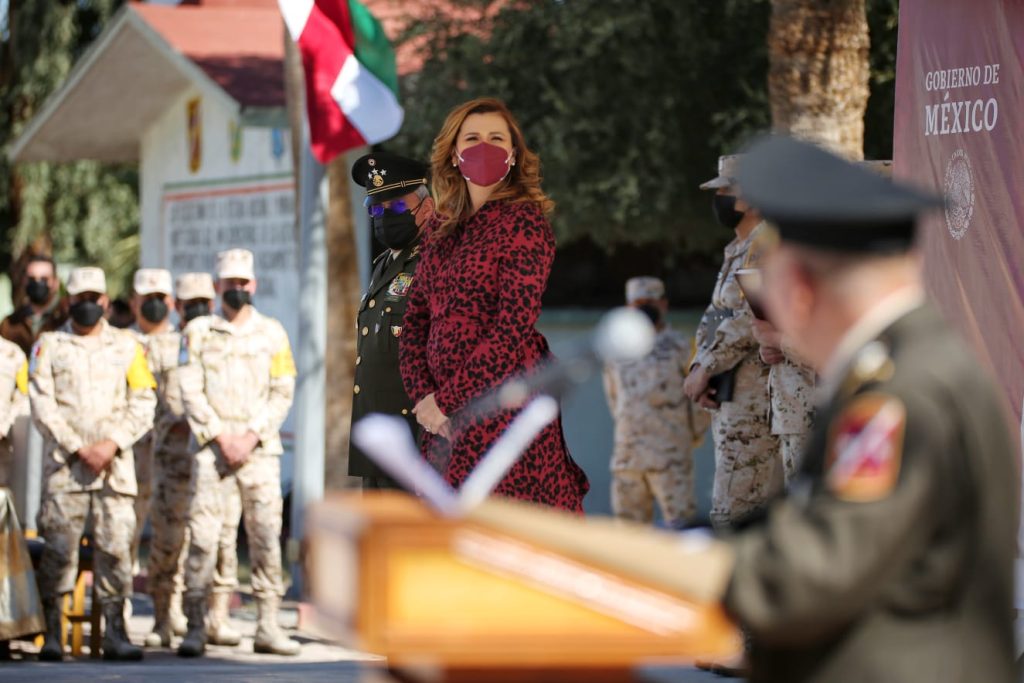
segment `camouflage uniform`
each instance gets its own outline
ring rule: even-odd
[[[174,595],[180,595],[183,587],[183,559],[186,546],[189,497],[193,453],[188,425],[185,418],[178,375],[178,359],[182,336],[174,330],[146,337],[148,361],[157,381],[158,405],[153,429],[148,440],[152,453],[153,472],[152,527],[148,565],[148,588],[156,603],[160,603],[158,612],[167,610]]]
[[[40,592],[45,601],[73,590],[79,542],[91,514],[95,557],[95,587],[102,603],[120,603],[132,593],[130,546],[135,528],[133,502],[137,489],[131,446],[151,427],[156,403],[154,378],[148,369],[144,353],[130,333],[115,329],[102,320],[100,334],[93,336],[74,335],[69,324],[59,331],[43,334],[31,352],[30,393],[33,419],[45,439],[43,495],[38,524],[46,542],[39,568]],[[120,449],[104,472],[97,476],[75,455],[82,447],[110,438]]]
[[[801,458],[811,430],[814,409],[815,371],[807,365],[790,349],[784,347],[785,360],[770,367],[769,388],[771,412],[771,432],[778,437],[784,469],[785,480],[788,484],[798,471]]]
[[[296,373],[287,334],[279,322],[252,309],[250,318],[238,327],[217,316],[203,316],[192,321],[183,332],[179,362],[181,387],[188,420],[200,448],[196,456],[189,521],[190,542],[186,568],[186,602],[206,596],[214,581],[219,547],[237,530],[237,512],[231,528],[224,509],[240,501],[247,532],[252,563],[252,589],[257,602],[276,605],[284,591],[281,573],[280,537],[283,505],[280,486],[280,457],[283,452],[279,431],[292,403]],[[260,442],[245,463],[231,470],[213,440],[222,433],[241,434],[251,430],[259,436]],[[233,568],[222,567],[219,581],[227,579]]]
[[[13,453],[11,444],[7,436],[16,418],[26,412],[28,384],[26,357],[18,345],[0,337],[0,487],[10,486]]]
[[[680,527],[696,513],[693,474],[693,447],[707,426],[707,413],[695,410],[683,392],[683,384],[692,351],[691,343],[680,333],[667,327],[658,332],[652,352],[643,359],[607,364],[604,374],[605,389],[610,411],[615,422],[615,444],[611,463],[612,477],[612,505],[615,516],[649,523],[653,518],[653,501],[657,500],[664,520],[669,526]]]
[[[736,270],[754,265],[757,255],[751,251],[751,244],[764,227],[763,223],[756,227],[746,239],[735,239],[728,245],[710,305],[704,314],[697,333],[698,352],[694,360],[711,376],[736,368],[733,398],[714,411],[712,423],[716,465],[712,496],[711,521],[717,525],[723,525],[759,507],[783,487],[783,475],[778,438],[771,433],[769,421],[768,366],[759,358],[759,347],[752,334],[752,315],[736,279]],[[715,315],[724,316],[724,317],[712,336]]]

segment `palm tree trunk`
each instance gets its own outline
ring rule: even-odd
[[[864,0],[773,0],[768,42],[770,65],[768,82],[773,126],[775,130],[819,143],[853,159],[863,159],[864,116],[869,92],[869,34]]]
[[[326,413],[325,488],[329,490],[344,488],[350,484],[347,471],[356,350],[355,332],[360,288],[358,261],[350,196],[348,155],[341,154],[328,164],[329,201],[326,236],[328,287],[326,369],[327,402]]]

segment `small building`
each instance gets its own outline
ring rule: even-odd
[[[132,2],[122,8],[75,66],[65,83],[53,94],[11,147],[12,160],[64,162],[87,159],[140,165],[141,266],[169,268],[175,276],[186,271],[213,271],[217,251],[241,245],[255,252],[258,281],[257,304],[262,311],[281,320],[295,343],[297,339],[299,280],[292,151],[285,106],[284,59],[285,28],[275,0],[209,0],[202,4],[172,6]],[[291,417],[283,429],[287,449],[291,446]],[[289,476],[289,462],[281,469]]]

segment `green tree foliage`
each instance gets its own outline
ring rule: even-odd
[[[407,117],[400,137],[389,145],[426,157],[441,120],[451,107],[474,96],[491,95],[505,99],[520,120],[529,145],[542,155],[545,188],[558,204],[555,225],[561,245],[588,238],[608,252],[622,245],[659,245],[666,261],[695,252],[713,256],[729,235],[711,222],[708,196],[696,187],[714,174],[718,155],[735,151],[752,135],[769,127],[766,32],[771,9],[768,0],[541,0],[525,3],[462,0],[455,5],[482,10],[489,19],[471,24],[453,22],[450,13],[419,24],[404,38],[424,47],[426,62],[421,72],[402,80]],[[895,21],[873,23],[886,29],[875,67],[890,73],[873,81],[876,99],[889,90],[886,106],[871,110],[872,121],[889,120],[887,130],[871,127],[877,148],[886,136],[891,150],[892,80],[895,52]],[[896,0],[872,0],[872,4],[895,8]]]
[[[64,82],[72,67],[124,0],[18,0],[9,2],[0,33],[0,159],[0,266],[7,268],[20,250],[43,234],[52,244],[54,257],[60,262],[98,265],[107,271],[112,296],[124,291],[138,259],[138,225],[137,171],[133,168],[86,161],[63,164],[37,163],[10,165],[5,152],[29,119],[40,110],[48,96]]]

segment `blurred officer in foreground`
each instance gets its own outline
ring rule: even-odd
[[[156,400],[154,379],[148,367],[143,348],[130,333],[112,327],[102,316],[108,303],[104,272],[98,268],[85,267],[72,270],[67,285],[70,319],[62,330],[43,334],[33,348],[29,372],[32,417],[45,439],[42,501],[38,516],[38,528],[46,541],[38,574],[48,631],[38,657],[43,660],[62,660],[61,621],[63,597],[74,589],[80,540],[91,519],[95,578],[93,590],[98,592],[105,622],[102,646],[104,659],[141,660],[143,651],[128,640],[124,619],[125,602],[132,593],[131,545],[135,530],[134,500],[137,490],[132,445],[151,428]]]
[[[756,510],[782,490],[784,478],[778,438],[772,434],[769,418],[768,367],[760,358],[752,327],[754,319],[737,280],[738,271],[756,266],[760,255],[758,247],[766,226],[757,210],[746,202],[735,178],[739,155],[720,157],[718,176],[700,185],[701,189],[714,190],[713,209],[718,223],[734,232],[735,237],[725,248],[723,261],[709,306],[705,311],[697,331],[697,352],[684,385],[685,392],[691,400],[713,411],[712,430],[715,448],[715,469],[710,517],[715,527],[724,527]]]
[[[405,418],[414,434],[418,434],[418,425],[412,413],[413,404],[405,392],[399,370],[399,340],[402,330],[408,292],[413,281],[420,254],[421,227],[432,214],[432,202],[426,184],[426,165],[414,160],[388,153],[371,153],[354,162],[351,173],[355,182],[366,188],[366,205],[375,237],[386,249],[376,258],[369,286],[360,303],[358,314],[357,352],[352,417],[353,424],[370,413],[398,415]],[[398,484],[352,444],[349,451],[348,474],[361,477],[363,489],[400,488]]]
[[[751,680],[778,682],[941,681],[1003,683],[1014,681],[1013,580],[1020,478],[1002,399],[969,352],[926,300],[912,249],[917,215],[939,200],[890,181],[808,144],[779,137],[757,143],[741,163],[738,178],[747,200],[778,227],[782,244],[765,258],[762,298],[770,320],[822,376],[821,400],[809,446],[790,492],[731,540],[737,559],[724,600],[727,609],[753,636]]]
[[[188,421],[201,449],[196,453],[189,518],[189,546],[185,578],[185,609],[189,628],[177,654],[190,657],[203,654],[207,640],[205,622],[208,595],[213,587],[217,602],[213,616],[226,620],[230,593],[217,591],[214,582],[223,530],[237,534],[238,514],[230,510],[240,500],[247,532],[252,568],[252,587],[259,614],[253,649],[258,653],[297,655],[300,644],[286,637],[278,625],[278,610],[283,589],[280,540],[283,504],[280,475],[280,456],[283,452],[279,431],[292,404],[296,372],[287,333],[279,322],[258,312],[251,302],[257,286],[252,252],[244,249],[232,249],[218,254],[217,281],[224,317],[212,315],[195,318],[184,329],[179,357],[181,390]]]
[[[613,512],[617,517],[649,523],[653,520],[655,499],[667,526],[681,528],[696,515],[693,473],[694,467],[692,451],[706,429],[709,421],[707,411],[694,407],[683,391],[683,384],[693,351],[691,341],[667,323],[668,302],[663,281],[654,277],[633,277],[626,282],[626,304],[639,309],[650,318],[657,331],[652,352],[642,359],[610,362],[605,366],[603,375],[606,398],[615,423],[615,444],[611,463]]]
[[[7,487],[11,484],[10,480],[13,468],[13,450],[8,435],[17,417],[28,412],[28,380],[26,356],[18,345],[0,337],[0,487]]]

